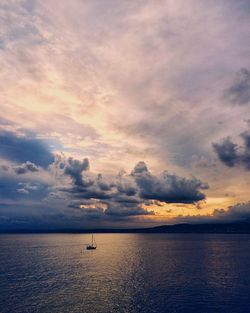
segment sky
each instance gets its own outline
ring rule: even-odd
[[[145,227],[186,222],[217,222],[249,220],[250,214],[250,0],[157,0],[153,1],[77,0],[0,0],[0,229],[44,229],[130,227]]]

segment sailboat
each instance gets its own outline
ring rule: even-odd
[[[93,236],[93,233],[92,235],[92,243],[87,245],[86,248],[88,250],[95,250],[97,247],[95,240]]]

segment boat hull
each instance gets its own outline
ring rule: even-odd
[[[92,246],[87,246],[86,249],[89,250],[95,250],[97,248]]]

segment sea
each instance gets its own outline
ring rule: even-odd
[[[94,234],[97,245],[97,250],[86,250],[85,245],[91,241],[91,234],[11,234],[9,235],[0,235],[0,313],[112,313],[124,312],[129,313],[178,313],[223,313],[250,313],[250,235],[234,234]]]

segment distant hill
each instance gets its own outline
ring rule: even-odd
[[[4,230],[0,230],[0,233],[211,233],[220,234],[218,233],[229,234],[250,234],[250,222],[233,222],[231,223],[226,223],[192,224],[184,224],[166,225],[149,228],[123,229],[20,229]]]
[[[166,225],[150,228],[144,230],[145,232],[154,233],[249,233],[250,235],[250,223],[248,222],[234,222],[232,223],[221,223],[199,224],[184,224]]]

